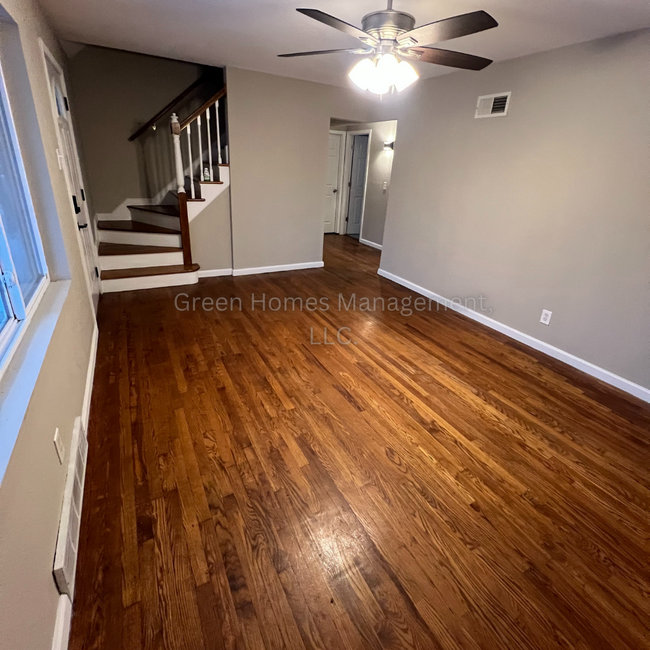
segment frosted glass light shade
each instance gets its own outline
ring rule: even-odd
[[[400,92],[409,86],[417,80],[419,76],[415,69],[406,61],[400,61],[398,64],[393,77],[396,90]]]
[[[376,59],[363,59],[349,72],[349,77],[361,89],[380,95],[386,94],[394,87],[398,92],[406,88],[418,79],[418,74],[407,61],[399,61],[395,55],[388,53]]]
[[[374,62],[370,59],[364,59],[354,66],[354,67],[349,74],[350,79],[362,90],[367,90],[369,85],[375,74],[375,67]]]

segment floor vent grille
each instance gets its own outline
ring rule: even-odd
[[[54,563],[53,573],[60,592],[67,595],[72,602],[73,597],[77,558],[79,533],[87,458],[87,443],[86,436],[81,423],[81,418],[77,417],[74,424],[65,488]]]

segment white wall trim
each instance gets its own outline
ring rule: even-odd
[[[380,268],[377,273],[383,277],[393,281],[441,304],[445,305],[458,312],[476,321],[567,364],[606,383],[632,395],[650,404],[650,390],[583,359],[504,324],[467,307],[453,303],[448,299],[416,284]]]
[[[376,249],[381,250],[382,250],[382,245],[376,243],[365,239],[360,237],[359,241],[361,243]]]
[[[88,367],[81,416],[81,420],[84,431],[88,432],[88,426],[92,393],[94,381],[94,375],[97,355],[98,341],[98,337],[99,333],[97,324],[95,322],[91,345],[89,363]]]
[[[72,607],[68,595],[62,594],[59,598],[57,610],[55,626],[52,645],[52,650],[66,650],[69,646],[69,636],[71,623]]]
[[[233,276],[239,276],[266,273],[308,269],[317,268],[321,268],[325,265],[323,261],[319,261],[317,262],[311,262],[270,266],[245,268],[233,270]]]
[[[229,276],[233,275],[233,268],[225,268],[223,269],[200,269],[198,272],[198,277],[201,278],[218,277],[225,276]]]

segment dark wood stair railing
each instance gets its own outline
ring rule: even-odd
[[[226,95],[227,87],[225,84],[224,87],[220,90],[180,123],[181,130],[185,129],[189,125],[198,117],[204,113],[218,101]]]
[[[165,116],[173,111],[176,106],[202,85],[213,80],[212,75],[204,73],[200,77],[166,105],[144,124],[137,129],[127,140],[131,142],[134,141],[152,127]]]
[[[193,270],[195,266],[192,259],[188,206],[188,201],[200,201],[205,199],[196,197],[194,171],[195,164],[192,152],[192,130],[194,126],[197,137],[199,153],[199,182],[221,182],[213,171],[223,165],[221,145],[221,129],[219,117],[219,101],[227,95],[225,85],[181,122],[174,111],[170,119],[174,150],[174,156],[181,241],[184,267],[189,270]],[[176,105],[190,94],[196,88],[210,79],[204,75],[184,91],[130,137],[130,141],[135,140],[158,121]],[[213,143],[210,130],[211,112],[214,112],[214,134],[216,138],[217,160],[213,161]],[[187,155],[190,159],[187,166],[183,160],[183,149],[181,145],[181,135],[184,130],[187,136]],[[203,157],[202,120],[207,134],[206,146],[207,162]],[[190,172],[190,184],[189,197],[185,187],[185,170],[189,164]],[[204,162],[206,163],[205,170],[209,170],[209,174],[204,172]],[[165,206],[152,206],[159,209]]]

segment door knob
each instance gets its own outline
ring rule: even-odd
[[[338,190],[337,189],[333,189],[333,192],[334,194],[338,192]]]

